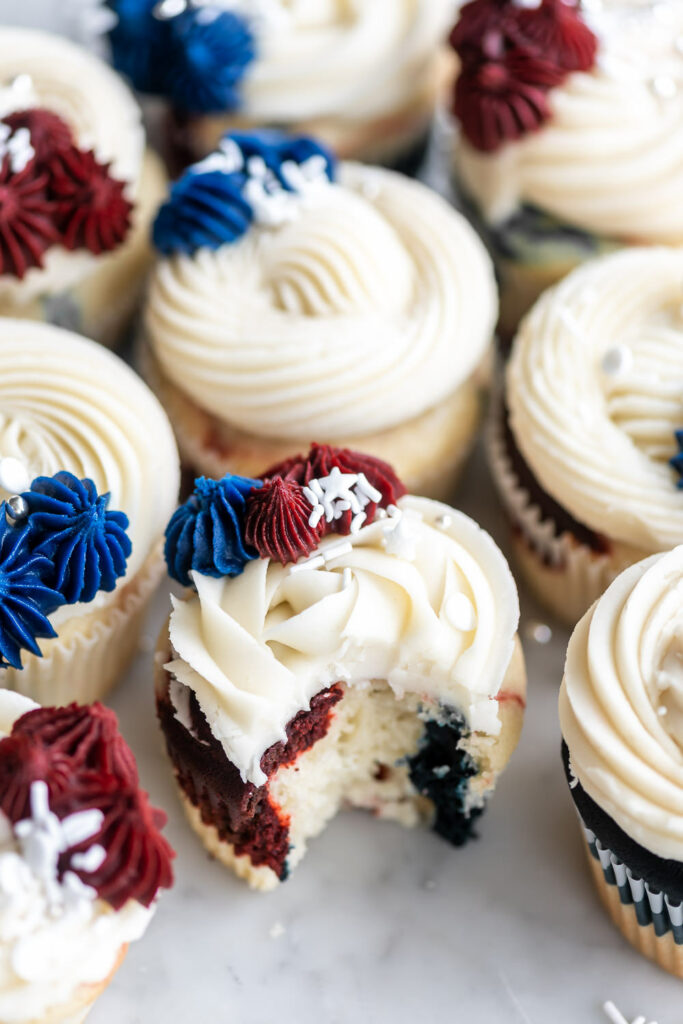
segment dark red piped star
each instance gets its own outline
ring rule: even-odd
[[[73,136],[70,128],[64,120],[54,112],[40,108],[33,108],[25,110],[17,111],[6,116],[3,121],[14,132],[21,128],[29,129],[31,145],[35,152],[35,159],[41,170],[45,170],[45,164],[58,153],[66,150],[73,145]]]
[[[515,17],[523,38],[528,44],[533,43],[549,62],[566,72],[587,71],[594,66],[597,54],[597,38],[581,18],[579,9],[580,5],[576,0],[543,0],[538,9],[520,9]]]
[[[69,249],[86,248],[96,255],[112,250],[123,242],[131,226],[132,203],[124,196],[124,184],[109,175],[109,165],[98,163],[92,151],[82,151],[73,146],[58,154],[51,162],[51,193],[55,197],[62,244]]]
[[[0,165],[0,274],[10,274],[22,279],[31,267],[42,267],[44,252],[60,238],[54,222],[54,206],[47,196],[48,176],[40,172],[34,162],[29,163],[23,171],[16,173],[11,170],[10,158],[6,156]]]
[[[246,501],[245,536],[246,543],[257,550],[260,556],[279,561],[285,566],[311,554],[316,548],[325,531],[324,519],[314,528],[308,523],[313,509],[304,493],[302,486],[292,480],[276,476],[266,482],[262,488],[254,489]]]

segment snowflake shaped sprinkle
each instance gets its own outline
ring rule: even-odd
[[[309,521],[310,527],[316,527],[324,516],[328,524],[341,518],[345,512],[351,511],[353,516],[351,527],[351,533],[358,533],[367,517],[364,510],[369,504],[381,501],[382,495],[367,479],[365,474],[342,473],[336,465],[327,477],[311,480],[303,492],[313,508]]]
[[[22,127],[13,132],[9,125],[0,122],[0,164],[9,156],[11,172],[18,174],[24,170],[35,156],[35,151],[31,143],[29,128]]]

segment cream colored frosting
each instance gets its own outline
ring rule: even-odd
[[[542,487],[580,522],[597,532],[646,552],[668,549],[683,540],[683,494],[676,488],[677,475],[667,462],[677,451],[674,431],[683,427],[683,249],[629,249],[582,266],[542,297],[520,327],[507,372],[507,398],[513,432],[521,452]]]
[[[179,461],[171,427],[161,406],[140,378],[120,359],[94,343],[57,328],[29,321],[0,319],[0,458],[15,457],[27,467],[30,478],[68,470],[80,478],[91,477],[100,493],[111,492],[110,508],[124,511],[129,516],[132,548],[126,575],[118,584],[135,576],[160,538],[177,501],[179,485]],[[112,595],[101,593],[90,604],[61,607],[52,618],[55,624],[112,600]],[[0,489],[1,501],[9,495]]]
[[[458,171],[464,186],[491,222],[504,221],[522,202],[535,205],[564,221],[592,232],[631,242],[674,243],[683,242],[683,208],[679,200],[683,176],[683,4],[676,0],[654,4],[612,3],[586,17],[599,36],[599,57],[594,71],[574,74],[548,93],[552,116],[542,129],[487,156],[462,142],[458,158]]]
[[[570,641],[560,699],[560,718],[574,773],[589,796],[634,840],[659,857],[683,861],[683,545],[670,552],[654,556],[624,571],[580,622]]]
[[[124,945],[141,937],[154,911],[132,900],[116,913],[106,902],[87,895],[85,890],[50,898],[41,882],[24,859],[8,820],[0,812],[0,1019],[3,1024],[15,1024],[42,1019],[54,1008],[68,1004],[80,985],[101,983],[110,974]],[[38,705],[16,694],[0,689],[0,738],[9,732],[15,719]]]
[[[437,51],[453,20],[454,0],[266,0],[251,1],[236,5],[253,16],[258,42],[258,54],[241,85],[241,112],[250,120],[267,123],[290,123],[335,116],[354,121],[388,115],[407,106],[432,75]]]
[[[98,160],[105,163],[111,162],[111,175],[128,184],[128,197],[135,200],[141,169],[145,142],[140,110],[132,94],[119,76],[103,62],[64,38],[33,29],[0,27],[0,93],[8,88],[17,76],[28,75],[32,83],[32,97],[19,91],[14,109],[23,109],[31,101],[60,115],[73,130],[77,144],[83,149],[93,149]],[[62,291],[87,275],[98,258],[86,251],[68,251],[56,244],[45,253],[43,268],[31,268],[22,281],[11,275],[0,275],[0,299],[19,303],[32,301],[37,295]],[[6,111],[0,94],[0,106]]]
[[[298,218],[277,228],[254,225],[236,243],[160,261],[153,275],[146,312],[146,332],[165,373],[203,409],[249,434],[266,437],[331,439],[380,431],[424,412],[452,393],[477,367],[489,346],[497,313],[495,284],[489,258],[468,224],[444,200],[424,186],[393,172],[343,163],[339,183],[330,185],[309,202],[301,200]]]
[[[463,712],[471,729],[496,736],[500,728],[497,694],[512,654],[519,613],[516,588],[505,559],[490,537],[467,517],[443,504],[409,495],[398,502],[399,514],[380,519],[348,538],[328,536],[318,550],[326,559],[324,566],[282,566],[265,558],[249,562],[240,577],[215,579],[194,573],[197,595],[185,601],[175,601],[169,634],[176,657],[167,667],[179,682],[194,691],[211,729],[245,779],[259,785],[267,781],[260,767],[261,756],[274,743],[286,739],[286,725],[323,688],[340,681],[352,686],[365,686],[373,679],[386,680],[400,698],[405,692],[417,693],[428,704],[444,703]]]

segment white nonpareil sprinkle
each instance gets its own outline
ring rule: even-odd
[[[35,90],[32,78],[27,74],[19,74],[8,83],[0,87],[0,118],[3,118],[14,112],[27,109],[39,105],[39,99]]]
[[[12,495],[21,493],[29,488],[31,482],[27,468],[21,461],[13,457],[0,458],[0,489],[1,489]]]
[[[0,163],[9,155],[11,172],[20,174],[35,156],[35,151],[31,143],[30,133],[27,127],[18,128],[14,133],[8,125],[0,123]]]
[[[302,201],[308,201],[324,192],[331,184],[326,172],[326,160],[319,154],[314,154],[300,164],[289,160],[282,164],[281,171],[283,177],[293,191],[286,189],[261,157],[253,156],[247,162],[248,179],[243,190],[244,197],[251,206],[257,223],[266,227],[278,227],[295,219],[299,212]]]
[[[357,533],[367,518],[365,508],[371,503],[381,501],[382,495],[367,479],[363,473],[341,473],[338,467],[334,467],[331,473],[326,477],[311,480],[308,485],[303,488],[304,494],[312,508],[308,524],[314,529],[324,517],[328,524],[340,519],[348,511],[352,512],[351,534]]]
[[[570,781],[569,786],[571,790],[575,789],[579,785],[579,781],[576,775],[573,764],[570,757],[568,761],[568,769],[570,777]]]
[[[628,1020],[624,1016],[612,1001],[608,1001],[603,1005],[603,1009],[606,1015],[613,1024],[629,1024]],[[657,1024],[654,1020],[649,1022],[645,1016],[639,1015],[631,1024]]]
[[[210,154],[205,158],[192,166],[192,172],[198,174],[215,171],[227,174],[231,174],[242,171],[244,167],[244,157],[242,151],[235,141],[229,138],[223,138],[220,143],[218,150]]]
[[[653,92],[656,96],[662,99],[671,99],[675,97],[678,91],[678,85],[675,79],[668,75],[658,75],[653,78],[650,84]]]

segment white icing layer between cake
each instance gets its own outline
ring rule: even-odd
[[[497,299],[490,259],[466,221],[430,189],[393,172],[343,163],[339,183],[331,185],[309,202],[302,198],[297,219],[276,228],[253,225],[235,244],[161,260],[153,276],[146,311],[147,334],[165,374],[202,408],[232,426],[256,436],[300,439],[315,436],[330,440],[382,430],[424,412],[451,394],[477,367],[489,346],[497,314]]]
[[[61,329],[29,321],[4,319],[0,320],[0,458],[14,457],[26,466],[30,479],[64,470],[93,479],[99,493],[111,493],[110,508],[127,513],[132,550],[125,577],[119,580],[119,587],[137,573],[160,538],[176,504],[179,486],[179,460],[171,426],[159,402],[137,375],[123,361],[100,346]],[[51,618],[56,627],[68,618],[85,613],[112,600],[112,594],[100,593],[91,604],[61,607]],[[0,488],[0,501],[10,496]]]
[[[193,573],[197,594],[186,601],[175,601],[169,633],[176,657],[167,667],[177,680],[194,691],[211,729],[244,779],[260,786],[267,780],[259,764],[269,746],[286,738],[286,725],[321,690],[339,681],[361,687],[373,679],[386,680],[399,697],[410,691],[432,704],[441,702],[463,712],[471,729],[496,736],[500,728],[497,695],[512,654],[519,614],[516,587],[504,557],[489,536],[465,515],[432,500],[407,496],[398,502],[401,515],[380,519],[349,537],[327,536],[318,549],[326,560],[324,566],[283,566],[266,559],[254,560],[235,578],[214,579]]]
[[[0,90],[6,89],[17,76],[28,75],[33,86],[16,108],[24,108],[36,100],[38,106],[56,112],[72,129],[77,145],[84,149],[92,149],[100,162],[109,163],[112,176],[127,183],[128,196],[132,201],[136,197],[145,143],[140,110],[130,90],[112,69],[80,47],[62,37],[31,29],[0,27]],[[85,250],[71,252],[55,244],[45,254],[43,268],[31,268],[22,281],[9,274],[0,275],[0,299],[18,303],[32,301],[38,295],[63,291],[88,274],[98,257]]]
[[[678,477],[667,461],[678,451],[674,431],[683,427],[683,249],[651,248],[624,251],[586,264],[542,296],[520,327],[507,372],[507,397],[511,426],[521,452],[542,487],[577,520],[594,531],[649,553],[666,549],[683,541],[683,496],[676,486]]]
[[[488,220],[498,222],[504,220],[523,203],[533,204],[566,222],[591,232],[630,242],[683,242],[683,209],[678,199],[683,183],[683,4],[675,0],[653,4],[611,3],[587,18],[599,37],[599,55],[594,71],[573,74],[560,86],[549,91],[551,118],[540,130],[491,154],[479,153],[463,141],[458,154],[458,173],[467,192],[472,196]]]
[[[683,861],[683,545],[670,552],[652,557],[624,571],[578,625],[570,641],[560,699],[561,724],[575,774],[584,790],[631,838],[659,857]]]

